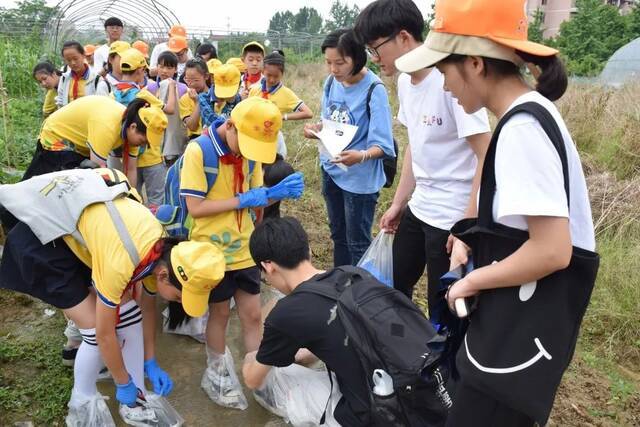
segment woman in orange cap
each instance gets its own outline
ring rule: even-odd
[[[567,88],[567,75],[556,50],[527,40],[526,0],[499,2],[489,0],[438,0],[433,28],[424,45],[397,60],[396,67],[407,73],[435,65],[444,75],[445,89],[451,91],[468,114],[486,106],[499,120],[484,162],[477,218],[460,221],[451,231],[457,238],[454,251],[472,254],[475,269],[448,288],[447,303],[459,316],[469,316],[469,325],[457,355],[457,365],[461,378],[448,426],[529,426],[546,424],[563,373],[572,358],[580,325],[595,281],[599,260],[595,250],[595,239],[587,188],[578,153],[562,117],[552,102],[561,97]],[[522,74],[524,64],[529,64],[537,81],[534,91]]]

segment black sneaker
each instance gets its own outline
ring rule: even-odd
[[[78,348],[72,348],[64,346],[62,352],[62,362],[64,366],[73,367],[75,362],[75,359],[77,354]]]

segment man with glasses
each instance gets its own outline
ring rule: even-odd
[[[436,68],[415,69],[409,74],[400,74],[398,81],[399,108],[398,119],[408,129],[409,147],[405,152],[401,176],[392,204],[380,220],[380,227],[396,234],[393,245],[394,285],[411,299],[414,286],[423,274],[426,264],[428,280],[428,300],[430,313],[435,304],[439,278],[450,269],[450,264],[454,266],[466,260],[467,249],[461,241],[454,240],[449,231],[455,222],[463,218],[476,216],[476,196],[481,175],[481,167],[490,138],[488,118],[484,109],[472,115],[466,114],[455,98],[443,88],[444,78]],[[412,0],[377,0],[366,7],[357,18],[354,30],[374,63],[378,64],[383,74],[391,76],[397,72],[396,63],[401,56],[415,49],[420,49],[423,43],[424,21],[420,11]]]
[[[157,44],[152,51],[150,62],[149,74],[152,78],[157,76],[158,59],[161,53],[169,50],[176,54],[179,60],[178,65],[178,76],[182,75],[184,71],[184,67],[187,61],[194,57],[188,46],[187,33],[185,27],[180,25],[175,25],[170,28],[168,35],[170,39],[166,42]],[[175,41],[172,43],[171,39]]]

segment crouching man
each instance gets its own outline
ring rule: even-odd
[[[244,380],[248,388],[259,389],[263,384],[272,367],[286,367],[297,362],[296,356],[300,349],[307,348],[323,362],[334,373],[338,383],[333,385],[333,394],[339,389],[343,394],[332,415],[342,426],[369,426],[369,395],[366,378],[355,350],[345,339],[346,335],[344,328],[336,319],[335,302],[313,293],[300,292],[312,282],[335,282],[336,270],[324,271],[315,268],[311,262],[308,236],[298,221],[290,217],[269,219],[255,229],[250,240],[251,255],[262,271],[267,283],[286,295],[276,305],[265,320],[264,335],[258,351],[247,354],[243,367]]]

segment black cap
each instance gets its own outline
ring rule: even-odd
[[[110,17],[104,22],[104,26],[105,28],[109,26],[115,26],[124,27],[123,23],[119,18],[115,17]]]

